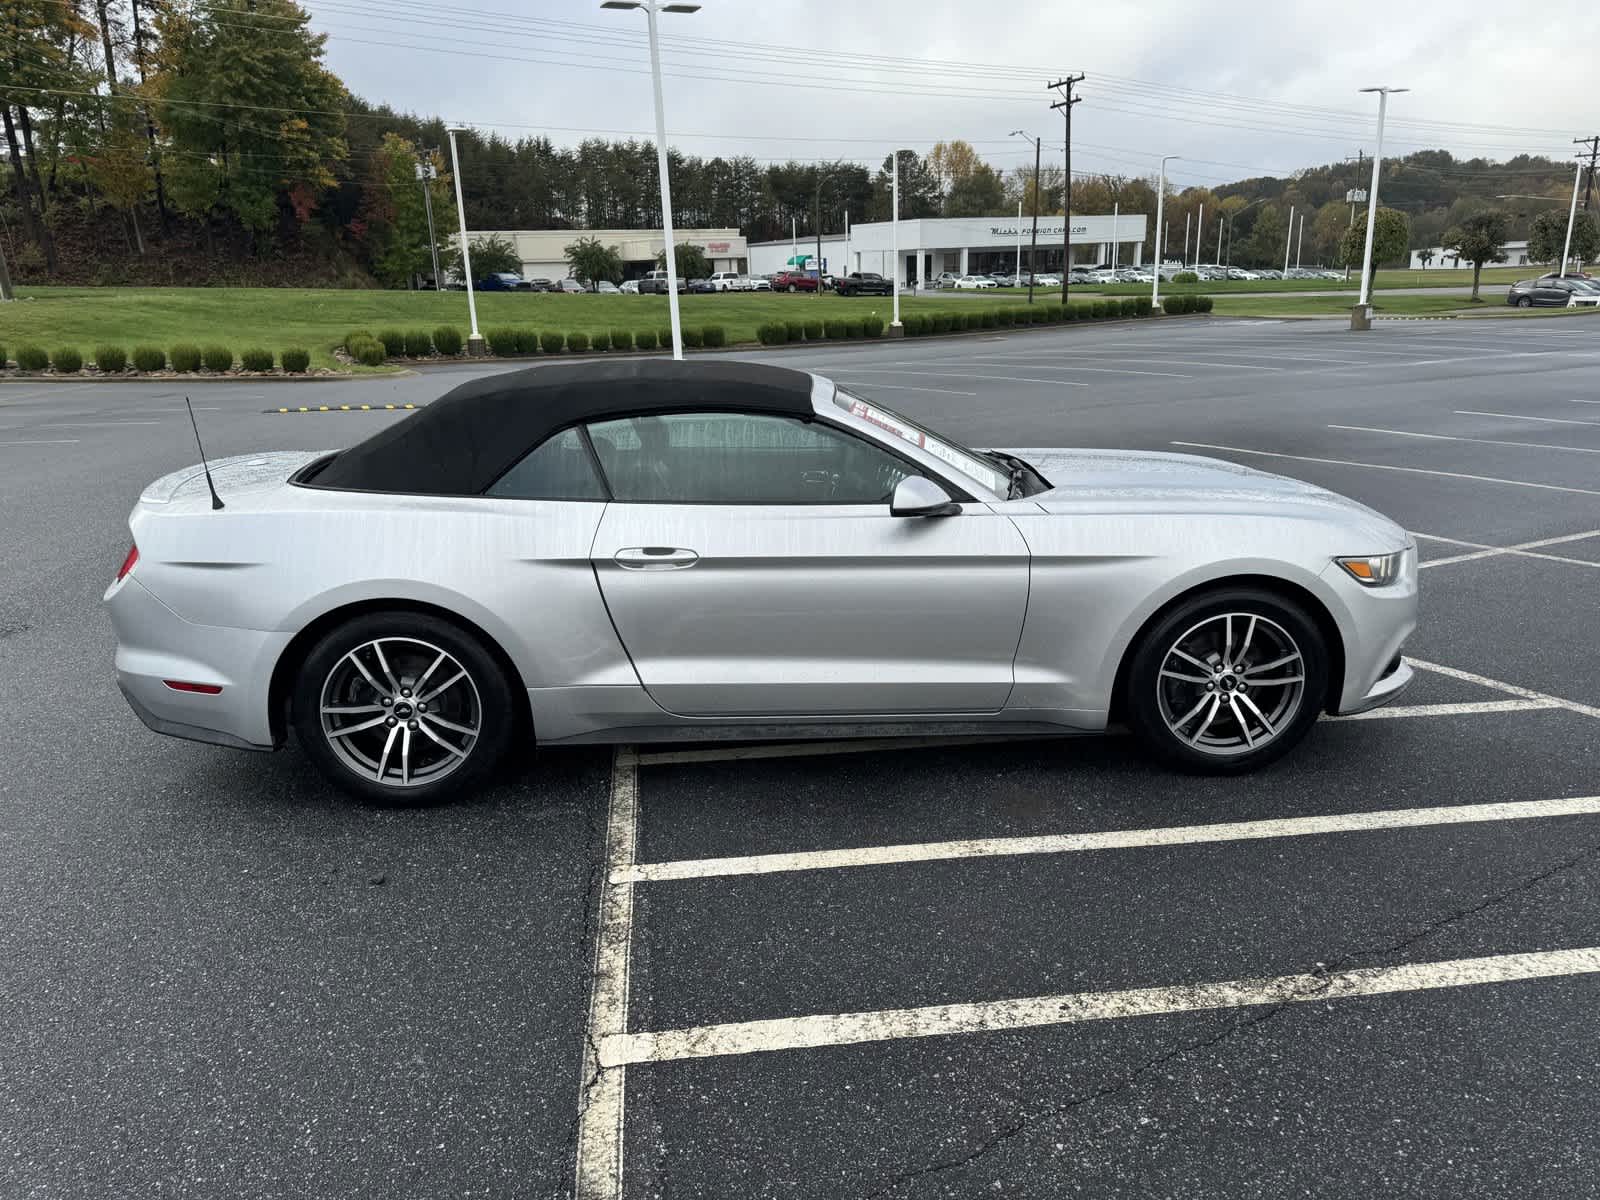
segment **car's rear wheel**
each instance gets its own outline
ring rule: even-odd
[[[1302,740],[1319,714],[1328,684],[1329,654],[1317,623],[1297,604],[1274,593],[1252,588],[1230,588],[1203,594],[1181,604],[1151,627],[1135,649],[1126,678],[1126,709],[1130,726],[1143,745],[1168,763],[1197,773],[1232,774],[1246,772],[1278,759]]]
[[[297,678],[292,699],[295,730],[307,752],[331,782],[362,799],[390,804],[423,804],[456,797],[484,780],[505,758],[518,717],[512,688],[499,664],[479,639],[449,621],[423,613],[389,612],[360,615],[329,632],[309,652]]]

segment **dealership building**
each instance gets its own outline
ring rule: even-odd
[[[903,285],[934,278],[944,272],[976,274],[1015,269],[1020,246],[1023,268],[1044,272],[1062,270],[1064,222],[1060,216],[1038,218],[1037,253],[1030,257],[1033,220],[1004,217],[909,219],[898,222],[898,272]],[[1130,266],[1141,265],[1148,224],[1143,214],[1072,216],[1069,238],[1072,264],[1098,265],[1115,263]],[[823,271],[837,275],[860,271],[892,276],[896,270],[893,226],[890,222],[871,222],[852,227],[847,235],[824,235],[821,246]],[[748,248],[748,270],[753,274],[769,274],[785,269],[795,256],[807,256],[807,267],[813,267],[818,243],[814,237],[751,244]]]
[[[639,278],[657,266],[657,255],[663,253],[665,242],[662,230],[615,229],[569,230],[516,230],[502,231],[474,230],[469,235],[473,243],[494,236],[510,242],[521,262],[520,272],[525,279],[562,279],[570,274],[564,249],[579,238],[594,237],[604,245],[616,247],[623,262],[625,279]],[[748,250],[746,239],[736,227],[715,229],[678,229],[674,231],[676,243],[699,245],[711,261],[713,271],[746,271]]]

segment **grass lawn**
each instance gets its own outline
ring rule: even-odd
[[[454,325],[465,336],[469,327],[466,293],[303,289],[203,288],[20,288],[18,302],[0,308],[0,345],[13,360],[20,345],[36,344],[48,350],[75,344],[87,358],[98,345],[155,345],[165,349],[182,342],[225,344],[238,353],[253,346],[280,352],[296,345],[309,350],[314,366],[335,366],[332,351],[352,329],[421,328]],[[670,324],[666,296],[491,293],[477,296],[480,330],[506,326],[563,332],[664,329]],[[679,297],[684,326],[724,325],[729,344],[754,341],[757,326],[772,320],[859,319],[874,313],[889,323],[892,299],[805,294],[728,293]],[[1017,299],[991,295],[902,297],[902,313],[969,310],[968,305],[1016,305]]]

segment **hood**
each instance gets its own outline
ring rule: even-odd
[[[1330,517],[1357,517],[1382,525],[1387,533],[1409,540],[1394,522],[1362,504],[1312,484],[1217,459],[1188,454],[1094,449],[1034,448],[1008,451],[1034,465],[1053,488],[1031,498],[1047,511],[1225,512],[1270,515],[1292,508],[1310,517],[1319,511]]]

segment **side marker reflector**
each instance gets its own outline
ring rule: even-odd
[[[165,687],[175,691],[206,695],[219,695],[223,689],[221,685],[209,684],[176,680],[163,680]]]

